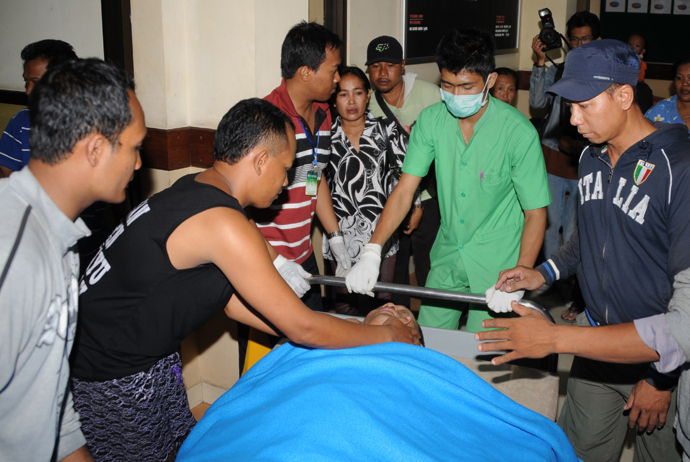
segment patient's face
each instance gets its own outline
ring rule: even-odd
[[[402,305],[396,305],[392,303],[388,303],[372,311],[365,317],[364,324],[375,325],[382,325],[392,319],[396,319],[400,321],[404,324],[418,329],[416,321],[412,312],[406,307]]]

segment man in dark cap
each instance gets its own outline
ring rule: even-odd
[[[441,101],[439,87],[433,83],[417,78],[416,74],[405,71],[405,63],[402,46],[395,38],[388,36],[380,36],[370,42],[367,49],[367,60],[366,64],[372,85],[375,90],[369,104],[369,110],[377,117],[385,117],[397,121],[408,135],[418,116],[423,109]],[[413,253],[418,284],[424,287],[430,268],[430,259],[429,255],[440,225],[440,215],[434,177],[433,172],[423,180],[420,197],[414,202],[410,218],[402,223],[400,234],[400,248],[396,262],[395,282],[409,285],[409,254]],[[409,305],[409,296],[405,299],[398,299],[399,303]]]
[[[680,460],[672,427],[665,422],[674,422],[676,410],[675,390],[678,374],[690,355],[690,275],[687,270],[690,266],[690,215],[686,212],[690,194],[690,144],[683,124],[651,124],[644,117],[634,97],[640,65],[639,57],[631,47],[615,40],[597,40],[570,52],[562,79],[548,90],[572,103],[571,122],[590,143],[579,158],[579,225],[569,240],[537,269],[518,267],[502,272],[496,286],[511,291],[534,288],[577,273],[587,308],[576,320],[578,328],[542,324],[519,304],[512,304],[520,319],[484,321],[484,327],[504,328],[508,330],[479,333],[478,340],[506,340],[480,346],[481,351],[514,350],[494,362],[501,363],[523,357],[539,357],[552,353],[576,353],[570,375],[566,400],[559,421],[582,460],[618,460],[628,426],[638,428],[634,460]],[[680,412],[676,423],[678,440],[688,449],[688,411]],[[681,395],[680,405],[687,410],[686,394]],[[681,381],[681,394],[689,385]]]

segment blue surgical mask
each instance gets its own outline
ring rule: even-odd
[[[485,91],[489,82],[487,77],[484,88],[479,94],[473,95],[455,95],[441,89],[441,97],[448,109],[455,117],[462,118],[467,118],[477,113],[488,101],[488,92],[485,96],[484,90]]]

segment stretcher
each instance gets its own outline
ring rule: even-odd
[[[450,356],[458,356],[466,358],[487,360],[497,355],[497,352],[490,355],[482,354],[477,350],[477,342],[474,338],[474,334],[462,331],[425,327],[424,332],[426,347]],[[486,298],[484,294],[462,293],[423,287],[381,282],[377,282],[374,286],[373,291],[405,295],[414,298],[428,298],[458,302],[457,309],[465,309],[464,303],[471,303],[482,306],[486,306]],[[523,361],[524,365],[555,373],[557,366],[557,355],[552,355],[543,360],[535,361]],[[312,285],[317,284],[335,287],[346,287],[344,278],[329,276],[313,276],[308,280]],[[552,322],[555,322],[550,313],[532,301],[523,299],[519,303],[539,312]],[[344,318],[352,318],[353,316],[336,316]]]
[[[499,366],[491,365],[490,359],[502,353],[484,354],[477,349],[478,343],[471,332],[428,327],[423,327],[426,348],[440,352],[457,360],[479,375],[483,379],[518,403],[555,421],[558,401],[559,379],[556,373],[558,355],[552,355],[542,360],[522,360]],[[465,309],[465,302],[486,307],[486,298],[484,294],[461,293],[415,286],[377,282],[372,291],[401,294],[415,298],[431,298],[458,302],[458,309]],[[267,341],[262,338],[263,334],[252,329],[247,350],[244,372],[271,350]],[[345,287],[345,278],[330,276],[312,276],[308,281],[313,285],[317,284],[335,287]],[[546,310],[530,300],[520,300],[521,304],[539,312],[552,322],[553,318]],[[352,318],[356,316],[328,313],[338,318]]]

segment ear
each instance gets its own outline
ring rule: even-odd
[[[297,70],[296,74],[300,79],[300,80],[304,82],[308,82],[311,80],[313,72],[309,67],[305,65],[306,66],[302,66]]]
[[[495,84],[497,80],[498,74],[495,72],[493,72],[489,75],[488,80],[487,89],[490,90]]]
[[[263,146],[257,146],[250,154],[252,157],[252,164],[255,172],[259,177],[264,172],[267,166],[270,156],[270,154],[267,149]]]
[[[367,99],[367,104],[369,103],[371,96],[371,89],[368,90]]]
[[[87,136],[85,140],[85,154],[88,162],[92,167],[96,167],[103,157],[108,149],[107,149],[110,144],[108,140],[101,133],[94,133]]]
[[[628,85],[622,85],[617,92],[617,96],[619,99],[622,109],[626,111],[630,109],[634,102],[634,90],[632,86]]]
[[[404,73],[405,69],[405,67],[406,61],[404,60],[402,61],[401,62],[401,73]]]

